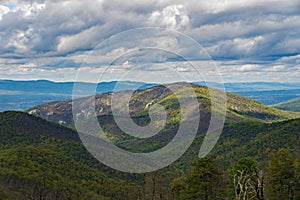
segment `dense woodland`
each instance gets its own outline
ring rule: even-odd
[[[132,174],[116,171],[103,165],[93,158],[80,142],[76,132],[70,129],[21,112],[5,112],[0,114],[0,199],[286,199],[295,200],[300,198],[299,179],[300,167],[299,160],[299,147],[300,123],[299,119],[271,123],[255,122],[246,122],[226,125],[217,146],[206,158],[198,159],[197,155],[203,136],[197,136],[193,144],[181,158],[171,165],[158,171],[144,174]]]

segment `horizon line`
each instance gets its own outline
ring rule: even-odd
[[[79,81],[69,80],[61,81],[57,81],[46,79],[1,79],[0,77],[0,81],[5,81],[24,82],[32,82],[36,81],[36,82],[40,81],[56,83],[83,83],[96,84],[103,83],[122,82],[143,83],[146,84],[169,84],[178,82],[197,83],[201,82],[204,83],[228,84],[229,83],[299,83],[300,85],[300,80],[299,82],[293,81],[239,81],[225,82],[219,83],[221,82],[209,81],[205,81],[201,80],[197,81],[189,81],[191,82],[183,81],[176,81],[163,83],[155,82],[133,81],[135,80],[124,80],[120,81],[116,80],[110,80],[98,82]]]

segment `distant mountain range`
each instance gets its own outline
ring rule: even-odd
[[[275,104],[289,100],[295,98],[300,97],[300,83],[289,83],[269,82],[246,82],[242,83],[225,83],[224,86],[226,91],[256,100],[264,104],[269,105]],[[217,89],[219,85],[215,83],[211,83],[212,86],[216,85]],[[203,85],[207,85],[202,82],[200,82],[196,84]]]
[[[72,98],[74,82],[53,82],[45,80],[29,81],[0,80],[0,111],[11,110],[24,110],[37,105],[53,101],[62,100],[68,100]],[[291,99],[296,98],[300,96],[300,83],[253,82],[247,83],[224,83],[226,91],[254,99],[268,105],[276,104]],[[113,92],[117,82],[113,81],[111,82],[102,82],[98,84],[94,83],[85,83],[81,82],[77,83],[83,89],[82,96],[92,95],[95,88],[96,88],[96,93]],[[127,90],[136,89],[137,85],[141,89],[158,85],[154,83],[148,83],[125,81],[119,83],[117,91],[122,90]],[[218,83],[210,83],[210,86],[214,86],[218,88]],[[207,83],[201,82],[194,83],[203,86]]]

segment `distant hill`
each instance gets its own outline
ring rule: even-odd
[[[300,89],[290,89],[286,90],[277,90],[257,91],[241,91],[235,92],[237,91],[232,91],[233,93],[250,98],[258,101],[264,104],[269,105],[277,104],[277,103],[290,100],[291,99],[300,97]]]
[[[296,98],[294,99],[293,99],[283,102],[273,105],[276,108],[283,110],[298,112],[300,112],[300,98]]]
[[[227,93],[227,120],[237,122],[249,120],[256,121],[272,121],[288,119],[296,117],[298,115],[288,112],[279,110],[270,106],[266,106],[254,100],[243,97],[235,94]],[[135,91],[131,100],[130,108],[132,112],[131,115],[141,119],[145,119],[147,122],[149,108],[147,105],[158,103],[167,107],[170,115],[174,114],[178,115],[179,111],[178,102],[175,101],[170,90],[163,86],[155,86],[150,88]],[[36,106],[28,110],[27,112],[34,115],[45,119],[52,122],[59,123],[66,126],[73,126],[72,105],[71,101],[59,101],[57,102],[53,102]],[[110,105],[111,93],[105,93],[96,95],[96,113],[100,120],[106,120],[106,126],[111,120],[107,119],[112,117]],[[201,115],[204,121],[209,121],[210,113],[210,97],[208,88],[203,86],[193,85],[193,87],[200,105]],[[118,92],[119,99],[122,99],[129,91]],[[84,104],[88,104],[90,96],[79,100]],[[179,117],[174,116],[172,117],[179,120]],[[82,112],[88,112],[83,110]]]
[[[300,82],[282,83],[284,82],[234,82],[230,83],[224,83],[224,86],[227,92],[256,92],[271,91],[278,90],[276,91],[285,90],[293,90],[300,89]],[[208,85],[204,82],[195,82],[193,83],[199,85],[203,86],[207,86]],[[214,86],[218,87],[220,84],[212,82],[209,82],[209,85],[213,87]]]

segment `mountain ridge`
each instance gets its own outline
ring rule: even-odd
[[[297,116],[297,114],[279,110],[270,106],[266,106],[254,100],[230,93],[226,93],[227,97],[227,118],[234,121],[253,120],[273,121],[283,119],[281,120],[292,118]],[[131,106],[132,116],[143,116],[147,115],[147,105],[158,103],[163,105],[166,104],[170,106],[174,110],[178,110],[178,106],[175,102],[171,103],[174,99],[171,92],[163,86],[154,86],[154,87],[138,90],[133,93],[130,106]],[[44,118],[50,121],[68,126],[72,126],[72,100],[67,101],[60,101],[52,102],[42,105],[38,105],[26,111],[29,113]],[[210,98],[209,89],[204,86],[200,86],[192,84],[193,89],[200,104],[200,109],[205,113],[204,116],[210,114]],[[104,93],[95,95],[96,103],[96,112],[98,116],[111,115],[110,101],[111,99],[111,93]],[[118,92],[116,93],[121,95],[119,98],[122,99],[122,95],[127,91]],[[89,97],[81,98],[81,101],[88,101],[88,99],[93,97]],[[221,92],[215,89],[211,89],[220,93]],[[129,94],[132,91],[128,91]]]

